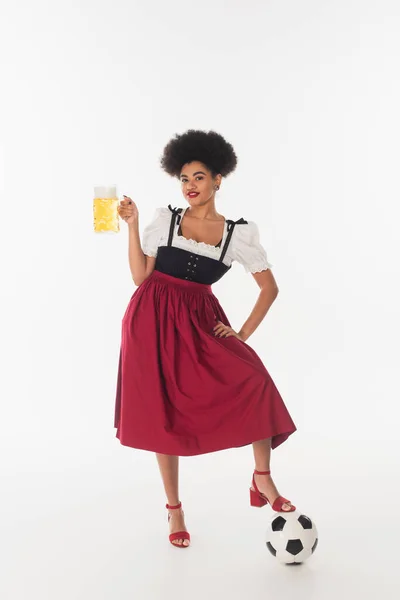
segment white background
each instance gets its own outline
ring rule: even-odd
[[[1,94],[0,98],[1,288],[1,597],[5,600],[102,600],[190,598],[281,598],[285,595],[323,600],[343,594],[353,598],[398,597],[399,480],[398,417],[399,308],[398,185],[400,122],[400,4],[394,0],[311,0],[167,2],[14,0],[0,3]],[[128,267],[126,224],[114,237],[93,233],[92,186],[117,183],[119,194],[129,194],[139,205],[141,232],[158,205],[186,206],[179,184],[160,169],[159,158],[169,138],[190,128],[215,129],[233,144],[239,160],[237,170],[222,182],[216,207],[226,218],[256,220],[281,293],[249,342],[262,357],[299,430],[272,453],[271,468],[278,490],[315,521],[320,536],[317,552],[296,570],[281,566],[266,550],[264,536],[271,509],[250,510],[248,492],[253,466],[252,447],[181,459],[181,496],[193,546],[183,553],[169,544],[164,494],[154,454],[120,446],[113,427],[115,390],[122,315],[135,288]],[[259,294],[255,280],[237,264],[213,289],[237,331],[249,314]]]

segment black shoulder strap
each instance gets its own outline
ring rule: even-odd
[[[228,233],[225,242],[220,256],[219,261],[222,262],[225,256],[232,236],[234,229],[236,225],[244,224],[248,224],[248,222],[242,218],[240,218],[240,219],[236,221],[230,220],[228,218],[227,223],[228,224],[227,229]]]
[[[181,208],[173,208],[169,203],[168,207],[172,213],[171,217],[169,233],[168,242],[167,246],[171,246],[172,242],[173,235],[176,218],[177,220],[178,225],[181,219],[180,213],[181,213],[183,209]]]

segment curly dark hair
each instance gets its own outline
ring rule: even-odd
[[[169,141],[165,147],[160,161],[162,169],[172,176],[179,178],[181,170],[183,165],[193,161],[199,161],[206,165],[211,172],[213,177],[219,174],[226,176],[235,170],[237,163],[237,157],[231,144],[224,139],[221,135],[214,131],[206,131],[190,129],[182,134],[177,134]]]

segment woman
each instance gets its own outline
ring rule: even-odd
[[[123,318],[115,410],[116,436],[123,445],[155,452],[166,494],[171,543],[182,548],[189,546],[190,536],[186,528],[178,488],[178,456],[189,456],[253,444],[255,465],[250,492],[251,505],[261,507],[269,502],[275,511],[286,512],[296,510],[290,501],[280,496],[270,475],[270,451],[285,441],[297,429],[271,377],[257,354],[246,341],[259,325],[277,296],[278,289],[255,223],[242,218],[236,221],[226,219],[216,211],[215,196],[223,178],[236,169],[237,158],[232,145],[214,131],[189,130],[170,139],[164,150],[160,165],[169,175],[179,178],[183,195],[189,206],[185,208],[158,207],[140,242],[137,205],[127,196],[119,205],[119,214],[129,226],[129,262],[133,280],[138,287],[131,298]],[[253,276],[261,291],[251,314],[238,333],[233,329],[210,286],[227,273],[235,260],[241,263]]]

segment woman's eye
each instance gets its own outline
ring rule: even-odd
[[[187,179],[183,179],[182,178],[181,183],[186,183],[187,181]],[[202,176],[199,176],[195,178],[198,179],[202,180],[203,178]]]

